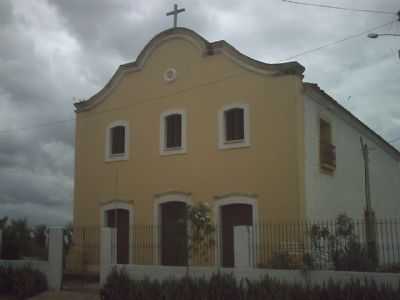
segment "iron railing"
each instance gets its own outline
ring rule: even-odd
[[[348,219],[327,221],[305,221],[278,223],[260,223],[247,227],[249,236],[240,238],[247,249],[249,267],[287,269],[301,269],[308,268],[313,269],[400,272],[400,218],[392,219],[376,220],[375,224],[369,225],[374,227],[374,237],[367,239],[365,221]],[[127,251],[116,252],[128,256],[125,260],[121,257],[116,260],[127,261],[131,264],[150,265],[180,265],[207,266],[224,265],[224,256],[228,255],[233,256],[233,262],[235,262],[235,255],[234,242],[224,237],[222,228],[216,228],[215,233],[205,238],[201,244],[195,245],[190,243],[190,225],[186,231],[171,232],[154,225],[136,224],[129,229],[129,241],[117,241],[117,247],[129,247]],[[100,227],[74,229],[73,237],[73,247],[77,248],[80,255],[80,263],[84,266],[99,264],[100,234]],[[225,267],[235,267],[231,265]]]

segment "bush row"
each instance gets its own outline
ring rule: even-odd
[[[373,281],[368,282],[354,281],[343,284],[329,282],[321,286],[304,286],[284,283],[267,277],[265,277],[257,281],[251,281],[243,280],[239,282],[231,275],[214,274],[209,280],[202,278],[196,279],[188,277],[177,280],[173,279],[161,281],[147,279],[141,280],[131,280],[124,270],[118,271],[115,268],[108,277],[106,283],[101,291],[102,299],[107,300],[207,300],[251,300],[267,300],[271,299],[288,300],[335,300],[339,299],[354,300],[384,299],[388,300],[395,299],[400,299],[400,288],[394,289],[385,285],[379,286]]]
[[[26,299],[47,290],[47,280],[45,276],[42,272],[33,269],[28,265],[20,268],[13,268],[4,266],[0,266],[0,295],[10,295],[15,297],[19,300]]]

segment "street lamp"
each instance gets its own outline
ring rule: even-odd
[[[400,37],[400,34],[395,34],[383,33],[379,34],[381,33],[369,33],[367,36],[368,38],[375,39],[381,36],[385,36]],[[400,22],[400,10],[397,14],[399,19],[398,19]],[[398,55],[400,60],[400,50],[398,50]]]
[[[379,37],[380,36],[391,36],[400,37],[400,34],[383,34],[373,33],[369,33],[367,36],[370,38],[374,39]]]

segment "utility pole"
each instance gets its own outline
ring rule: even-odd
[[[365,193],[366,211],[371,211],[371,207],[370,190],[369,166],[369,150],[368,145],[364,142],[362,137],[360,137],[361,148],[364,164],[364,181]]]
[[[365,233],[367,245],[367,254],[374,268],[378,265],[378,257],[376,239],[376,223],[375,214],[372,208],[371,202],[370,185],[369,162],[369,149],[368,145],[364,142],[362,137],[360,137],[360,141],[362,154],[364,163],[364,177],[365,199],[365,208],[364,212],[365,224]]]

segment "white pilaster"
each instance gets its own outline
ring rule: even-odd
[[[56,290],[61,290],[63,271],[63,253],[64,249],[63,236],[63,228],[59,227],[50,227],[49,230],[49,248],[48,259],[49,263],[48,282],[49,289]]]
[[[110,272],[113,264],[114,266],[117,262],[116,236],[116,228],[105,227],[101,229],[101,238],[100,243],[101,241],[100,256],[100,283],[102,286],[105,282],[109,272]]]

